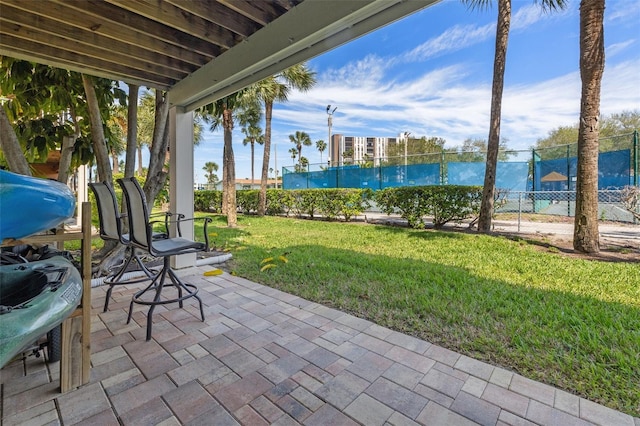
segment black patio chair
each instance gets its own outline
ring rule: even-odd
[[[127,215],[121,212],[113,188],[105,182],[100,183],[96,182],[88,184],[95,195],[99,220],[99,235],[105,241],[114,241],[118,242],[126,247],[125,257],[122,266],[106,277],[103,282],[109,286],[106,295],[103,312],[107,311],[112,292],[114,286],[138,283],[155,277],[158,273],[147,268],[138,253],[138,249],[130,244],[129,234],[124,231]],[[154,233],[155,240],[169,237],[169,224],[168,219],[173,215],[169,212],[164,212],[165,224],[163,232]],[[139,278],[123,279],[124,273],[141,270],[146,275]],[[132,266],[132,262],[138,264]]]
[[[178,236],[159,240],[153,238],[153,226],[158,222],[150,221],[149,211],[143,191],[135,178],[117,179],[122,188],[129,218],[130,244],[147,252],[153,257],[163,257],[163,267],[148,286],[134,294],[131,301],[127,323],[131,320],[134,303],[150,306],[147,315],[147,326],[146,341],[150,340],[152,332],[152,315],[156,305],[164,305],[177,302],[182,309],[184,300],[193,297],[198,301],[202,321],[205,320],[202,302],[199,296],[197,286],[180,280],[170,266],[170,260],[172,256],[205,251],[209,250],[208,228],[211,218],[186,218],[182,217],[169,221],[178,224],[185,221],[204,220],[204,243],[195,241],[181,237],[180,228],[177,227]],[[165,286],[174,286],[178,292],[177,297],[167,298],[162,296],[162,292]],[[142,298],[149,291],[155,293],[152,300]],[[167,275],[171,282],[165,283]]]

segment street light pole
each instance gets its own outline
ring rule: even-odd
[[[408,146],[409,137],[411,134],[411,132],[405,131],[404,134],[405,141],[404,146],[404,152],[405,166],[407,166],[408,148],[407,150]]]
[[[334,110],[331,110],[331,104],[327,105],[326,111],[328,116],[328,140],[329,148],[328,152],[329,156],[329,164],[331,164],[332,158],[332,144],[331,135],[332,121],[332,117],[335,112],[337,108],[337,106],[332,109]]]
[[[405,150],[404,157],[404,179],[406,183],[408,179],[408,160],[407,162],[408,156],[408,145],[409,137],[411,133],[405,130],[404,135],[405,140],[404,147],[404,152]]]

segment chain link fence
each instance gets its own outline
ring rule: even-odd
[[[516,213],[520,219],[522,214],[536,214],[575,217],[575,191],[509,191],[499,193],[494,207],[496,213]],[[640,214],[640,204],[634,206],[625,201],[626,190],[598,190],[598,215],[600,220],[633,223],[638,223],[630,209],[635,209],[636,215]]]

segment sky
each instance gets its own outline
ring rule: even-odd
[[[303,148],[302,153],[312,164],[321,162],[321,154],[315,149],[315,140],[328,140],[327,105],[337,108],[333,115],[332,135],[397,137],[402,132],[410,132],[412,137],[440,137],[446,140],[445,148],[460,147],[464,139],[488,138],[497,7],[470,10],[458,0],[443,0],[434,5],[308,61],[309,68],[316,73],[317,84],[308,93],[292,92],[287,103],[274,103],[272,134],[271,167],[280,169],[294,164],[288,150],[293,147],[288,136],[300,130],[309,133],[314,146]],[[509,149],[526,150],[559,126],[569,126],[578,122],[580,108],[579,39],[579,0],[568,0],[566,10],[544,13],[537,0],[512,0],[512,17],[508,48],[502,108],[501,134]],[[640,110],[640,0],[607,0],[605,15],[605,65],[601,96],[601,114],[607,115],[628,110]],[[204,162],[213,161],[222,166],[223,135],[221,130],[213,132],[207,130],[201,143],[195,149],[194,182],[205,182]],[[233,135],[237,178],[251,178],[251,156],[249,146],[242,146],[244,136],[236,124]],[[255,177],[259,180],[262,164],[263,146],[255,145]],[[322,154],[323,163],[327,160],[327,151]]]

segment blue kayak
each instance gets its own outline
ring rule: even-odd
[[[76,267],[64,257],[56,256],[45,260],[0,266],[0,368],[7,364],[13,357],[30,347],[42,336],[59,325],[74,311],[81,301],[82,291],[82,279]]]
[[[0,242],[7,238],[19,239],[43,231],[54,228],[67,219],[73,216],[75,209],[75,198],[73,192],[65,185],[56,181],[17,174],[0,169]]]

